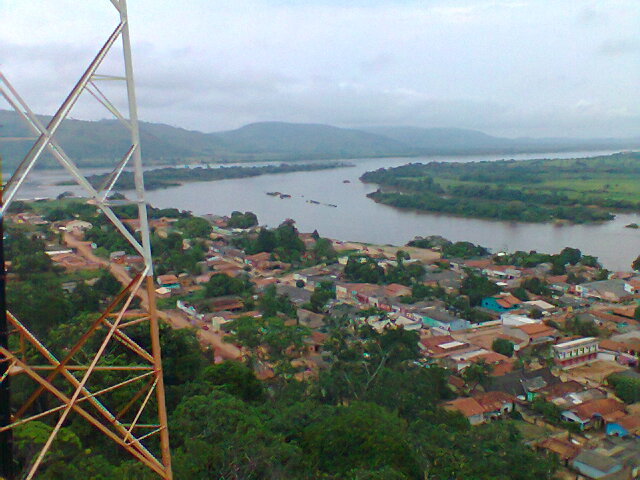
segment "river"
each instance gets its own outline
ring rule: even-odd
[[[355,167],[296,173],[268,175],[250,178],[190,183],[181,186],[146,192],[149,203],[157,207],[175,207],[199,214],[209,213],[227,215],[234,210],[254,211],[263,225],[276,226],[287,218],[294,219],[301,231],[319,230],[320,235],[336,239],[382,244],[402,245],[416,236],[440,235],[455,241],[467,240],[490,248],[494,251],[534,250],[555,254],[567,245],[578,248],[587,254],[597,256],[606,267],[613,270],[628,270],[633,259],[640,254],[640,231],[623,227],[632,222],[640,224],[640,214],[618,214],[615,220],[601,224],[579,225],[564,225],[503,222],[464,218],[398,209],[373,202],[365,196],[376,189],[375,185],[362,183],[358,179],[363,172],[379,168],[402,165],[409,162],[497,160],[503,157],[492,154],[470,157],[441,157],[366,159],[349,160]],[[79,191],[75,188],[52,186],[64,175],[58,171],[34,172],[37,179],[20,192],[19,198],[52,196],[64,190]],[[513,159],[586,157],[614,152],[565,152],[561,153],[514,155],[508,157]],[[274,191],[290,194],[291,198],[283,199],[265,194]],[[308,203],[309,199],[321,204]]]

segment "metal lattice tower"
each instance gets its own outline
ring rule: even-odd
[[[144,267],[91,324],[78,340],[57,356],[29,330],[29,319],[17,318],[9,312],[0,323],[0,411],[0,463],[6,462],[13,428],[35,419],[52,418],[53,429],[43,447],[30,463],[27,479],[34,478],[44,458],[60,430],[72,413],[84,419],[111,441],[166,480],[172,479],[158,324],[153,285],[153,270],[145,196],[126,0],[110,0],[117,13],[117,25],[47,125],[40,121],[4,75],[0,71],[0,93],[34,134],[35,141],[1,193],[0,222],[43,153],[47,150],[85,192],[91,203],[101,210],[115,228],[144,259]],[[130,134],[131,145],[116,162],[112,172],[100,187],[94,188],[57,141],[55,135],[83,92],[88,93],[117,118]],[[110,200],[109,195],[121,174],[128,167],[134,170],[136,197],[131,203],[137,204],[140,241],[133,236],[111,207],[122,205],[122,201]],[[9,411],[9,382],[19,375],[32,380],[33,390],[25,403]],[[102,81],[125,84],[128,103],[128,115],[122,114],[97,85]],[[97,74],[98,68],[120,38],[125,72],[117,76]],[[127,354],[136,361],[128,365],[110,366],[101,361],[114,343],[127,350]],[[150,352],[137,343],[127,334],[127,329],[135,325],[144,327],[149,336]],[[114,383],[97,389],[91,387],[91,379],[100,372],[108,372]],[[127,397],[122,405],[109,405],[116,390],[133,387],[136,393]],[[45,411],[34,411],[32,407],[42,394],[56,402],[56,406]],[[80,361],[76,354],[86,347],[91,338],[98,346],[91,358]],[[133,315],[129,307],[136,295],[143,298],[144,313]],[[9,348],[8,336],[17,336],[21,347],[15,352]],[[4,310],[4,287],[0,299],[0,308]],[[143,423],[145,418],[154,418],[153,422]],[[25,355],[25,349],[38,355]],[[0,475],[12,475],[5,470]],[[99,330],[102,339],[97,341]]]

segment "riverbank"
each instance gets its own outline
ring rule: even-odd
[[[264,166],[244,167],[237,166],[212,168],[208,167],[180,168],[163,168],[150,170],[144,173],[145,189],[152,190],[173,187],[192,182],[212,181],[253,177],[264,175],[283,174],[298,172],[305,172],[339,168],[353,167],[352,164],[340,162],[325,163],[285,164]],[[116,189],[126,190],[135,189],[134,172],[126,171],[121,173],[115,185]],[[89,175],[88,180],[94,187],[98,187],[111,178],[109,173]],[[58,183],[58,185],[72,185],[71,181]]]

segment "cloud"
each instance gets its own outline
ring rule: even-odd
[[[630,54],[636,54],[640,53],[640,41],[636,38],[622,38],[624,39],[606,40],[599,45],[598,52],[601,54],[607,56],[620,56]]]
[[[638,118],[628,112],[640,111],[640,99],[636,92],[640,66],[631,54],[638,51],[636,18],[640,15],[640,1],[612,0],[604,9],[599,2],[578,0],[557,1],[389,0],[354,1],[338,0],[193,0],[185,4],[140,0],[129,4],[140,118],[206,131],[234,128],[249,122],[269,120],[315,122],[346,126],[380,125],[455,126],[481,129],[493,134],[563,136],[633,135],[640,129]],[[96,2],[83,2],[71,15],[43,0],[0,3],[0,14],[8,28],[0,30],[0,66],[38,112],[51,113],[77,79],[117,21],[112,8],[98,8]],[[80,118],[100,118],[106,115],[90,98],[80,102],[72,114]],[[118,73],[122,63],[115,56],[106,60],[102,73]],[[126,100],[121,90],[104,85],[123,109]]]

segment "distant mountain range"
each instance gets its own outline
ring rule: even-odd
[[[203,133],[156,123],[141,122],[140,127],[144,159],[147,164],[170,165],[195,162],[242,161],[265,161],[270,160],[287,161],[368,157],[434,155],[505,154],[578,150],[629,149],[640,148],[640,138],[577,139],[573,138],[503,138],[491,136],[479,131],[449,128],[381,127],[350,129],[318,124],[301,124],[277,122],[254,123],[234,130],[211,133]],[[56,134],[57,139],[66,152],[82,166],[112,165],[126,150],[129,144],[126,132],[116,120],[87,121],[67,120]],[[5,171],[13,169],[23,157],[31,145],[26,141],[2,141],[8,137],[27,137],[31,134],[13,111],[0,110],[0,153]],[[45,165],[54,165],[53,159],[45,157]],[[45,125],[51,117],[41,116]]]

